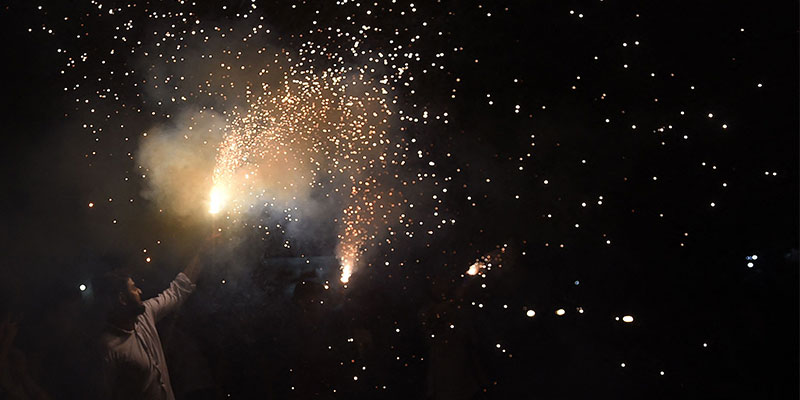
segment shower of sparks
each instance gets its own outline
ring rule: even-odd
[[[388,151],[392,142],[388,129],[393,115],[388,106],[387,90],[363,74],[350,72],[345,69],[323,71],[319,74],[289,66],[279,86],[275,88],[264,82],[260,94],[248,98],[249,105],[243,112],[235,113],[218,148],[214,178],[214,190],[221,185],[232,188],[230,211],[236,214],[251,209],[253,205],[279,202],[281,208],[292,207],[297,199],[305,197],[308,192],[321,192],[341,205],[339,244],[336,255],[342,260],[342,282],[346,283],[366,243],[379,237],[394,211],[403,208],[403,197],[393,187],[401,185],[388,172],[387,165],[400,163]],[[222,200],[212,189],[212,208],[218,210]]]

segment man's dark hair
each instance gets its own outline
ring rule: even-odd
[[[128,279],[131,278],[131,274],[126,270],[119,269],[115,270],[112,270],[94,278],[92,282],[93,290],[95,294],[98,298],[106,300],[114,298],[118,293],[127,291],[128,287]]]

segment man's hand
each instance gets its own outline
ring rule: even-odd
[[[208,253],[208,249],[213,248],[215,243],[222,235],[221,229],[215,229],[203,242],[200,248],[186,267],[183,272],[193,283],[197,281],[202,264],[200,260],[202,253]]]

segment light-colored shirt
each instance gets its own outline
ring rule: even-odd
[[[170,286],[156,297],[144,301],[145,312],[138,316],[132,331],[112,327],[101,337],[104,348],[104,377],[108,396],[112,399],[156,399],[175,400],[161,342],[155,324],[167,314],[179,307],[196,287],[185,274],[179,273]]]

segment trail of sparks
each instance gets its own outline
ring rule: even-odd
[[[473,263],[469,267],[465,273],[470,276],[475,276],[480,274],[481,276],[485,277],[485,271],[489,271],[493,267],[502,268],[503,257],[508,247],[505,243],[503,246],[498,245],[496,249],[482,256]]]

